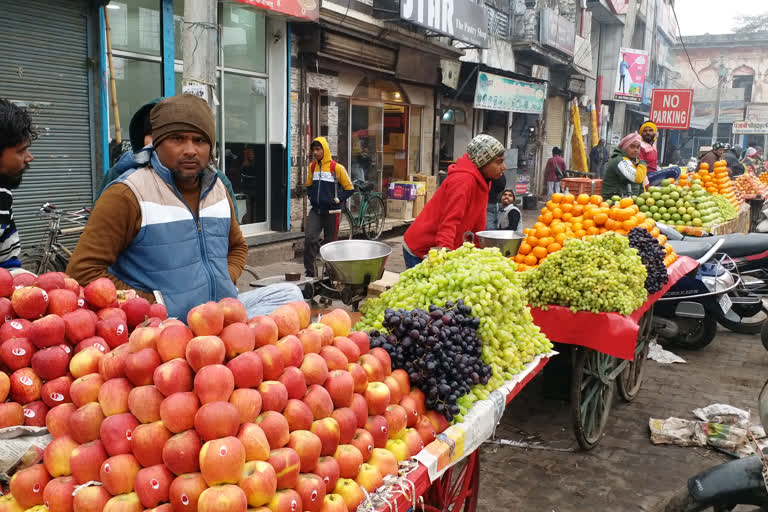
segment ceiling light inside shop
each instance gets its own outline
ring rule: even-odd
[[[118,4],[110,4],[112,3],[106,5],[106,7],[107,9],[111,9],[116,10],[121,8],[122,7]]]

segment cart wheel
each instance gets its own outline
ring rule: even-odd
[[[580,446],[585,450],[589,450],[595,447],[599,442],[606,424],[615,393],[616,385],[614,378],[609,380],[609,376],[617,366],[617,361],[615,357],[582,347],[575,347],[571,391],[571,410],[575,436]]]
[[[638,335],[634,359],[628,363],[617,379],[617,383],[619,395],[626,401],[632,401],[636,396],[642,385],[651,338],[650,335],[652,320],[652,310],[648,310],[642,317],[639,324]]]

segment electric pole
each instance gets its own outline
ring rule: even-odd
[[[194,92],[202,95],[208,102],[211,108],[215,113],[214,96],[216,87],[217,49],[218,30],[217,23],[217,2],[206,0],[185,0],[184,19],[182,38],[183,72],[182,87],[193,86]]]
[[[718,77],[714,113],[714,117],[712,133],[712,145],[717,141],[719,124],[721,96],[721,89],[727,75],[727,70],[723,64],[721,63],[718,69]]]

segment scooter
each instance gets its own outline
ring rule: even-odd
[[[731,461],[712,468],[689,479],[687,484],[657,509],[657,512],[695,512],[712,508],[716,511],[730,511],[740,505],[758,506],[760,510],[768,510],[768,460],[763,452],[754,455]],[[759,396],[759,416],[763,426],[768,425],[768,382],[765,383]]]
[[[714,340],[716,333],[717,318],[728,312],[732,306],[729,293],[739,285],[740,279],[738,275],[729,271],[723,261],[714,256],[723,244],[723,240],[692,242],[669,242],[677,253],[697,260],[700,265],[674,284],[656,303],[652,323],[652,330],[658,337],[661,344],[673,344],[691,349],[700,349],[706,347]]]

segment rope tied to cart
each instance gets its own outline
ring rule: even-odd
[[[415,506],[417,501],[420,503],[422,512],[424,509],[424,502],[423,497],[417,495],[414,482],[408,479],[408,476],[418,468],[419,464],[416,460],[408,460],[400,462],[397,476],[387,475],[383,478],[383,483],[376,492],[370,494],[363,488],[365,499],[361,505],[363,511],[368,512],[373,512],[386,505],[390,511],[399,512],[396,496],[403,495],[407,502]]]

